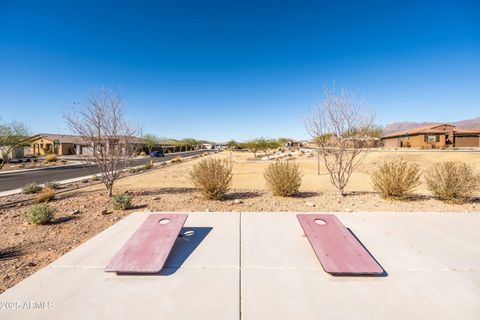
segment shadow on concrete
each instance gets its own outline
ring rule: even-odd
[[[347,229],[351,234],[367,252],[383,270],[383,273],[379,274],[369,275],[354,275],[350,274],[340,275],[333,275],[336,277],[387,277],[388,275],[387,271],[385,269],[371,253],[359,239],[353,232],[350,228],[347,228]]]
[[[180,232],[179,236],[175,242],[162,270],[158,275],[171,275],[175,273],[183,264],[193,252],[207,236],[213,228],[211,227],[183,227]]]
[[[162,270],[156,274],[143,274],[121,273],[117,273],[117,275],[122,276],[166,276],[173,275],[196,249],[213,228],[211,227],[183,227],[169,254]]]

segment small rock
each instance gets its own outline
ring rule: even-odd
[[[70,215],[77,215],[81,212],[78,210],[74,210],[70,212]]]
[[[240,204],[244,202],[239,199],[235,199],[234,202],[236,204]]]
[[[209,208],[207,208],[206,207],[205,212],[211,212]]]
[[[311,202],[310,203],[309,201],[304,204],[308,207],[315,207],[315,204]]]
[[[29,267],[33,267],[36,266],[36,263],[32,262],[29,262],[28,265]]]
[[[16,236],[20,235],[20,233],[16,232],[13,234]]]
[[[162,198],[159,196],[152,196],[152,198],[150,199],[155,200],[159,200]]]
[[[350,208],[345,208],[344,211],[347,212],[351,212],[354,211]]]
[[[103,209],[101,212],[102,215],[105,215],[109,214],[109,213],[107,209]]]

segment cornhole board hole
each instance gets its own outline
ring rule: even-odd
[[[380,275],[384,273],[383,269],[370,254],[367,250],[347,228],[342,223],[335,215],[327,214],[298,214],[297,217],[310,243],[324,270],[333,275]]]
[[[159,273],[163,267],[166,260],[188,216],[187,214],[152,214],[147,217],[143,223],[127,241],[124,245],[108,264],[105,269],[106,272],[114,272],[126,274],[152,274]]]

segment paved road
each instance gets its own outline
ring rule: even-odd
[[[100,172],[95,166],[90,166],[88,167],[62,168],[58,168],[43,170],[5,174],[0,175],[0,191],[6,191],[23,187],[28,183],[35,182],[39,184],[54,180],[58,181],[96,174]],[[154,158],[153,157],[154,162],[162,162],[178,156],[185,157],[203,153],[209,150],[200,150],[186,153],[174,154],[168,154],[164,157],[158,158]],[[133,165],[136,166],[144,164],[150,161],[152,158],[143,158],[141,159],[136,159]]]

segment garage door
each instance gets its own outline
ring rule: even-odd
[[[478,137],[455,137],[455,147],[479,147],[480,145],[480,137],[476,136]]]

